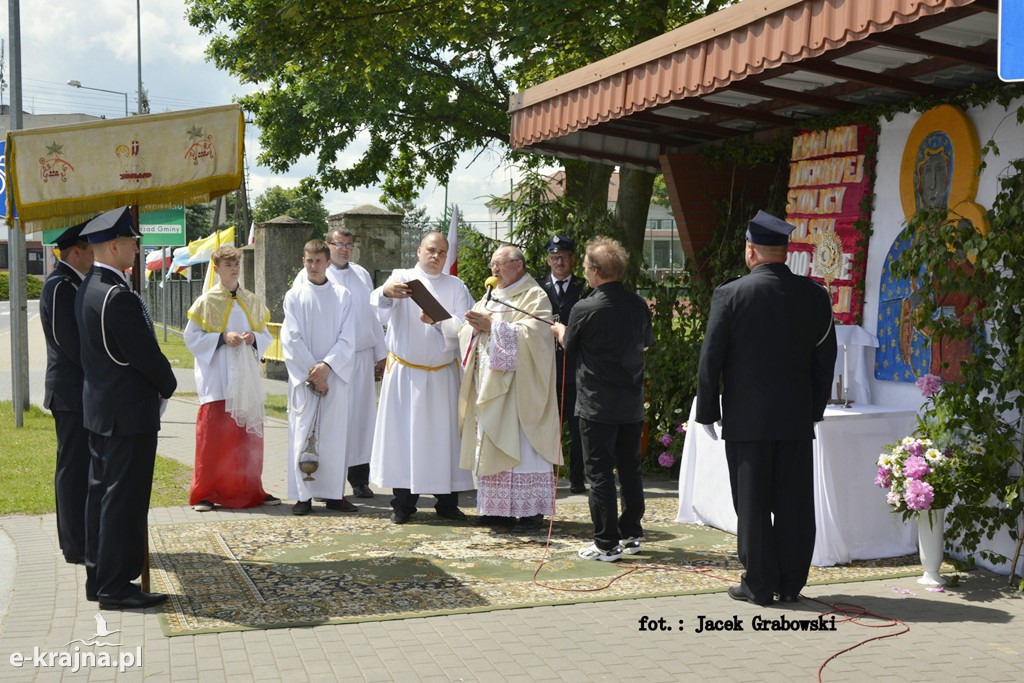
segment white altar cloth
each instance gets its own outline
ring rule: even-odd
[[[891,511],[885,500],[885,491],[874,484],[877,458],[885,446],[910,434],[915,424],[915,411],[854,404],[850,408],[828,407],[824,421],[816,425],[814,447],[816,543],[812,562],[813,566],[830,566],[848,563],[852,560],[891,557],[914,553],[917,548],[916,526]],[[724,440],[713,441],[694,420],[695,404],[690,411],[690,427],[685,436],[680,470],[678,522],[705,524],[732,533],[736,533],[737,519],[732,503]]]

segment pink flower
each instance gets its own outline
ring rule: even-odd
[[[891,478],[889,470],[883,467],[879,467],[875,479],[875,484],[881,488],[888,488],[891,484]]]
[[[677,429],[676,430],[678,434],[685,434],[687,430],[688,423],[686,422],[682,422],[677,425]]]
[[[658,461],[660,465],[666,468],[671,468],[675,463],[676,459],[674,455],[668,452],[663,452],[658,456]]]
[[[672,446],[673,440],[671,436],[667,434],[663,434],[658,440],[664,447],[668,448]]]
[[[914,455],[905,460],[903,472],[905,477],[914,480],[919,480],[928,474],[932,471],[924,458],[918,455]]]
[[[906,490],[904,497],[908,508],[912,510],[929,510],[934,499],[934,491],[932,486],[925,482],[913,479],[907,481]]]
[[[922,456],[925,451],[924,445],[918,440],[914,440],[913,442],[906,445],[905,448],[906,452],[913,456]]]
[[[917,379],[916,384],[924,397],[930,397],[939,392],[944,381],[938,376],[931,374],[926,374]]]
[[[886,500],[889,505],[895,508],[900,505],[901,498],[899,493],[895,491],[889,490],[886,495]]]

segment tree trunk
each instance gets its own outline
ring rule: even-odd
[[[614,167],[609,165],[570,160],[564,161],[565,177],[564,197],[574,205],[580,213],[577,217],[578,224],[587,226],[602,225],[607,223],[609,183]]]
[[[620,227],[622,243],[630,257],[629,267],[626,274],[626,282],[635,283],[638,275],[644,270],[644,258],[643,249],[648,215],[654,182],[655,174],[630,168],[619,168],[619,189],[615,212],[616,221]]]

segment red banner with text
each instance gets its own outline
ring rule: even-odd
[[[837,323],[854,325],[862,322],[866,260],[866,241],[855,225],[860,220],[870,221],[870,205],[862,206],[862,199],[872,191],[865,171],[866,147],[873,142],[874,132],[865,125],[850,125],[819,131],[808,131],[794,137],[791,156],[789,188],[787,196],[786,219],[797,228],[791,234],[787,264],[794,273],[808,276],[828,287],[833,298],[833,309]]]

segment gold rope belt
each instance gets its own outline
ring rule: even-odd
[[[452,363],[450,362],[440,366],[432,366],[420,365],[409,362],[394,354],[389,352],[386,363],[386,371],[389,372],[396,361],[397,362],[408,367],[429,371],[439,371],[445,369]]]

